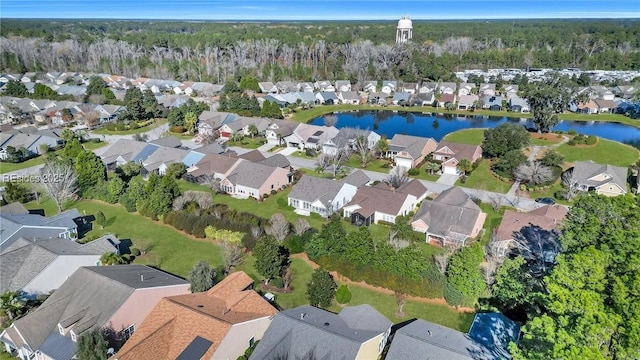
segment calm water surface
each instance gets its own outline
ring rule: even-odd
[[[338,120],[336,127],[357,127],[363,129],[370,129],[389,138],[393,137],[396,133],[427,137],[432,137],[438,141],[449,133],[462,129],[477,128],[493,128],[501,124],[509,122],[523,125],[530,128],[535,127],[531,118],[517,118],[497,117],[478,115],[441,115],[425,113],[397,112],[384,110],[382,111],[359,111],[336,113]],[[640,128],[617,123],[589,121],[580,121],[562,120],[553,130],[569,131],[573,129],[582,134],[589,135],[595,135],[603,138],[629,144],[640,149]],[[323,125],[323,116],[312,120],[311,124]]]

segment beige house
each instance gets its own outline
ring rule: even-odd
[[[265,165],[243,160],[221,182],[222,189],[229,194],[241,197],[252,197],[256,199],[261,199],[265,194],[269,194],[273,191],[277,191],[281,190],[291,182],[291,176],[289,171],[284,168]]]
[[[9,353],[23,359],[71,359],[76,352],[78,339],[85,333],[93,329],[109,329],[121,333],[126,340],[133,334],[153,308],[163,297],[189,293],[190,284],[186,281],[170,274],[142,265],[108,266],[81,267],[36,310],[19,319],[0,334],[0,339]]]
[[[615,196],[622,195],[627,193],[627,168],[610,165],[597,164],[591,161],[577,161],[574,164],[571,180],[573,185],[582,191],[587,191],[594,190],[597,194],[609,196]]]
[[[347,306],[338,314],[307,305],[279,312],[275,317],[258,345],[250,357],[251,360],[303,359],[358,359],[367,360],[379,358],[389,338],[392,323],[385,317],[369,305]]]
[[[464,191],[457,187],[453,187],[443,192],[433,201],[424,201],[415,215],[411,224],[414,231],[425,233],[427,242],[443,246],[453,245],[454,246],[462,246],[466,245],[468,239],[477,237],[480,233],[487,215],[478,207]]]
[[[427,138],[400,134],[396,134],[392,139],[388,140],[388,150],[386,156],[393,159],[396,165],[407,169],[415,167],[422,162],[427,155],[436,149],[437,143],[433,138]]]
[[[253,290],[253,280],[245,272],[236,272],[229,275],[222,281],[206,292],[166,297],[158,303],[132,337],[118,352],[114,359],[121,360],[190,359],[236,359],[256,341],[260,340],[278,311],[268,302]]]

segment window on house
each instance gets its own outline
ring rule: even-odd
[[[58,330],[61,335],[64,335],[64,329],[61,324],[58,324]]]
[[[128,340],[133,334],[135,330],[135,324],[133,324],[128,327],[129,328],[124,329],[123,333],[126,339]]]
[[[255,337],[252,336],[249,340],[249,347],[253,347],[253,346],[255,342]]]
[[[75,342],[77,341],[77,337],[75,333],[74,334],[73,329],[70,333],[71,337],[71,339],[74,343]]]

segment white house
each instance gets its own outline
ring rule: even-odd
[[[320,178],[309,176],[303,176],[293,188],[288,197],[288,205],[294,207],[296,213],[307,216],[313,212],[319,214],[324,217],[327,217],[340,209],[352,200],[357,191],[357,187],[342,181]]]

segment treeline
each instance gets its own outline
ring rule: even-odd
[[[24,71],[77,70],[147,77],[222,83],[229,79],[251,74],[264,81],[335,79],[349,79],[354,82],[369,79],[398,79],[406,81],[452,79],[451,71],[464,68],[525,67],[578,67],[584,69],[640,69],[640,21],[605,21],[431,22],[414,22],[414,39],[411,44],[394,45],[395,22],[230,24],[226,23],[120,22],[98,21],[78,23],[6,20],[0,32],[0,60],[5,71],[19,72]]]

